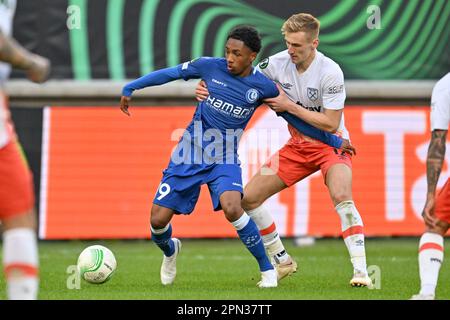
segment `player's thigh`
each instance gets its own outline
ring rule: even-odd
[[[223,210],[226,214],[230,213],[231,215],[238,210],[241,209],[241,200],[243,192],[242,181],[242,171],[239,165],[231,164],[217,164],[210,172],[205,181],[207,184],[209,189],[214,210],[216,211]]]
[[[245,210],[250,210],[258,207],[266,200],[273,195],[294,184],[310,175],[319,169],[319,165],[313,164],[311,155],[316,153],[315,148],[308,150],[303,146],[287,143],[265,163],[261,169],[249,182],[245,187],[244,192],[244,197],[242,205]]]
[[[254,209],[262,204],[266,200],[273,195],[281,191],[287,187],[285,183],[271,168],[264,166],[254,175],[246,185],[244,189],[244,197],[242,201],[242,207],[246,210],[250,210]]]
[[[14,216],[18,216],[17,221],[25,221],[24,216],[33,212],[34,202],[34,194],[33,179],[32,175],[18,142],[13,140],[4,147],[0,149],[0,219],[14,221]]]
[[[329,190],[330,195],[335,206],[336,205],[343,201],[350,200],[352,199],[352,169],[347,165],[342,163],[338,163],[333,165],[327,170],[325,178],[326,184]]]

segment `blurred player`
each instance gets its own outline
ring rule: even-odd
[[[226,218],[235,228],[240,238],[257,260],[262,276],[259,287],[277,287],[277,275],[265,253],[264,246],[256,225],[242,209],[241,200],[243,194],[241,171],[237,153],[239,139],[256,108],[261,105],[263,99],[276,96],[280,93],[274,83],[251,66],[261,47],[261,40],[256,30],[250,27],[240,27],[235,29],[228,35],[226,45],[226,58],[209,58],[205,57],[184,63],[178,66],[153,72],[126,85],[121,100],[121,110],[129,115],[128,106],[132,92],[137,89],[163,84],[178,79],[204,78],[212,93],[205,101],[198,103],[194,117],[177,146],[166,169],[155,197],[151,213],[151,226],[152,238],[164,253],[161,271],[161,282],[165,285],[173,283],[176,275],[176,259],[181,247],[180,240],[171,237],[172,229],[170,222],[174,214],[191,214],[198,199],[201,185],[208,184],[215,211],[223,209]],[[279,114],[288,119],[290,115]],[[316,132],[321,131],[311,126]]]
[[[289,126],[291,138],[284,147],[277,152],[249,182],[245,188],[242,206],[248,214],[256,223],[262,235],[264,243],[269,255],[275,260],[280,279],[296,271],[298,265],[287,253],[279,237],[273,218],[263,204],[269,197],[296,183],[317,171],[321,170],[335,208],[340,218],[343,237],[351,258],[353,269],[353,277],[350,281],[351,286],[371,286],[371,280],[367,272],[362,219],[352,199],[352,164],[350,155],[313,139]],[[345,139],[349,139],[349,134],[344,124],[343,110],[346,96],[343,73],[338,64],[318,51],[320,22],[312,15],[302,13],[291,16],[283,25],[282,31],[288,49],[264,60],[258,65],[259,70],[269,78],[281,84],[279,97],[264,100],[275,112],[287,112],[320,129],[337,134]],[[198,86],[196,91],[198,100],[207,97],[207,90]]]
[[[436,197],[436,189],[444,160],[446,149],[447,134],[450,118],[450,73],[447,73],[444,77],[439,80],[433,88],[431,102],[431,139],[428,150],[427,159],[427,196],[425,205],[422,214],[427,229],[420,239],[418,256],[420,273],[421,287],[420,293],[412,297],[413,300],[433,300],[435,297],[435,291],[437,284],[439,272],[444,256],[444,237],[450,226],[450,179],[448,179],[444,186]]]
[[[7,295],[9,299],[16,299],[25,300],[37,298],[38,290],[38,254],[36,238],[36,215],[34,209],[34,196],[32,176],[14,131],[7,105],[7,99],[2,87],[9,74],[9,66],[25,70],[29,79],[38,83],[45,81],[49,73],[50,64],[47,59],[31,53],[22,47],[11,38],[12,21],[16,5],[15,1],[0,1],[0,60],[7,64],[0,64],[0,217],[3,228],[3,263],[7,286]]]

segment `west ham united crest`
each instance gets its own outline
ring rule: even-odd
[[[312,88],[308,87],[307,90],[307,94],[308,98],[312,101],[314,101],[318,99],[318,89],[314,88]]]

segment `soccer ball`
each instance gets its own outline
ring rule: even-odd
[[[94,245],[86,248],[82,251],[78,258],[77,264],[77,268],[79,273],[83,279],[90,283],[100,284],[105,282],[110,279],[116,269],[117,263],[114,255],[111,250],[103,246],[99,245]]]

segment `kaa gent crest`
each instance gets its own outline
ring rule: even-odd
[[[308,98],[312,101],[314,101],[318,99],[318,89],[314,88],[312,88],[308,87],[307,90],[307,94]]]

